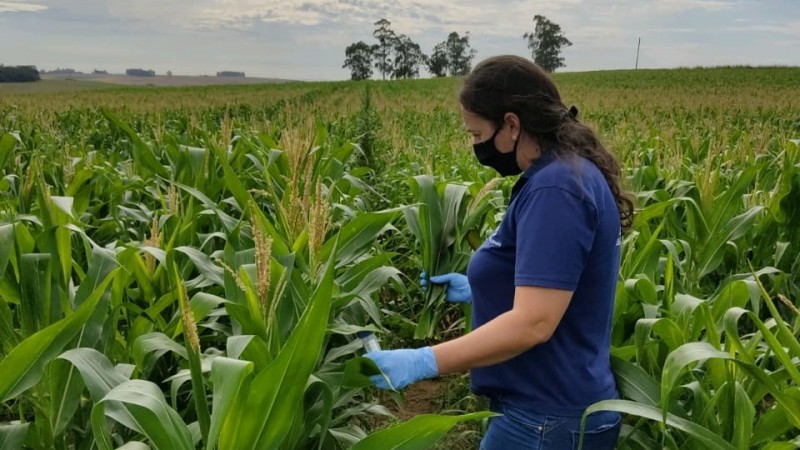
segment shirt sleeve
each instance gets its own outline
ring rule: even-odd
[[[516,244],[515,282],[516,286],[534,286],[574,291],[577,287],[589,257],[597,227],[597,211],[591,203],[559,187],[547,187],[537,189],[521,197],[515,218]]]

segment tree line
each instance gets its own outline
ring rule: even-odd
[[[372,35],[378,41],[371,45],[363,41],[354,42],[345,49],[345,60],[342,67],[350,69],[352,80],[362,80],[371,78],[376,71],[385,79],[415,78],[419,76],[420,67],[425,67],[434,77],[465,75],[471,71],[473,60],[477,52],[470,44],[469,31],[461,35],[456,32],[451,32],[446,39],[435,46],[429,55],[424,53],[419,45],[405,34],[397,34],[392,30],[390,21],[384,18],[374,23],[375,28]],[[565,36],[560,26],[541,15],[535,15],[533,19],[535,23],[534,31],[523,33],[534,62],[550,73],[565,65],[561,50],[573,44]]]
[[[0,82],[31,82],[40,80],[40,76],[39,72],[35,66],[5,66],[0,63]]]
[[[373,67],[384,79],[416,78],[419,74],[420,68],[424,66],[435,77],[464,75],[470,71],[476,51],[470,45],[468,32],[462,35],[452,31],[444,41],[436,45],[430,55],[425,54],[419,45],[405,34],[396,34],[391,28],[391,22],[384,18],[375,22],[374,37],[378,42],[371,45],[363,41],[354,42],[345,49],[345,60],[342,67],[351,69],[351,80],[361,80],[371,78],[374,72]]]

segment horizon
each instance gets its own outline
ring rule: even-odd
[[[795,68],[800,69],[800,65],[783,65],[777,64],[753,65],[744,64],[740,65],[685,66],[649,68],[619,68],[576,70],[559,70],[552,73],[561,74],[624,71],[658,71],[681,70],[703,70],[726,69],[791,69]],[[285,81],[328,82],[351,81],[348,79],[327,80],[323,79],[291,79],[270,77],[252,76],[246,73],[244,78],[269,79]],[[177,73],[173,70],[172,77],[204,77],[217,78],[216,73],[199,73],[195,74],[185,73]],[[36,67],[41,74],[56,77],[69,78],[70,74],[56,74],[49,70],[44,72],[42,68]],[[91,71],[101,69],[81,70],[75,69],[75,75],[95,75]],[[127,76],[124,69],[119,72],[110,72],[100,75],[117,76]],[[412,79],[428,79],[435,78],[428,73]],[[370,81],[392,81],[396,79],[383,80],[374,76]],[[156,71],[155,76],[167,77],[167,73],[160,73]],[[129,69],[136,69],[151,70],[147,67],[130,67]],[[69,67],[52,69],[70,70],[75,68]],[[148,78],[143,76],[130,76],[136,78]],[[226,68],[218,71],[228,71]]]
[[[378,0],[309,0],[301,4],[290,0],[201,0],[197,2],[146,0],[131,4],[122,0],[74,0],[67,4],[53,0],[0,0],[0,28],[5,38],[0,40],[0,51],[5,65],[34,65],[41,71],[67,67],[89,75],[95,69],[123,75],[127,68],[153,69],[161,76],[172,70],[173,76],[216,76],[217,71],[244,71],[247,77],[307,81],[333,81],[349,79],[349,70],[341,68],[346,45],[362,40],[372,44],[373,23],[385,16],[396,33],[409,35],[427,53],[451,31],[469,32],[471,46],[478,51],[472,65],[489,56],[499,54],[514,54],[531,58],[521,34],[533,30],[533,14],[542,14],[561,26],[565,36],[574,43],[563,51],[566,65],[556,73],[568,73],[634,69],[638,38],[642,38],[639,69],[656,69],[734,66],[771,67],[794,67],[800,65],[800,57],[795,49],[800,47],[800,2],[789,0],[748,1],[738,0],[577,0],[537,2],[536,8],[520,0],[502,2],[502,8],[489,8],[473,0],[459,2],[423,0],[401,3]],[[422,67],[419,78],[429,78],[428,70]]]

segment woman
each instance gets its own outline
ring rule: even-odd
[[[576,121],[577,110],[565,108],[555,84],[536,64],[517,56],[499,56],[483,61],[467,76],[460,94],[463,121],[474,142],[474,152],[479,162],[497,170],[503,176],[522,174],[512,190],[509,206],[500,226],[473,255],[466,275],[452,274],[431,278],[432,283],[447,283],[448,301],[472,301],[474,331],[461,337],[432,347],[373,352],[368,354],[389,378],[374,377],[377,387],[399,389],[424,378],[470,370],[473,392],[489,397],[491,409],[503,415],[492,418],[481,444],[482,450],[549,449],[577,448],[582,414],[591,403],[618,397],[609,359],[611,321],[619,266],[621,233],[630,227],[634,204],[620,187],[620,168],[613,155],[604,148],[591,129]],[[598,412],[587,418],[583,449],[613,449],[620,431],[620,415],[615,412]]]

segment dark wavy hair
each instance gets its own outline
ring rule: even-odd
[[[585,157],[594,163],[603,174],[615,199],[619,212],[622,232],[628,231],[632,225],[634,205],[631,195],[624,191],[621,185],[621,168],[615,157],[602,144],[593,130],[577,120],[577,111],[574,107],[569,109],[564,104],[557,88],[546,72],[533,62],[525,58],[511,55],[490,57],[478,64],[465,79],[459,97],[460,103],[465,109],[494,123],[498,126],[502,125],[505,114],[511,112],[519,117],[522,129],[536,140],[541,148],[552,148],[559,158],[574,155]]]

